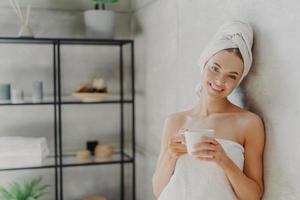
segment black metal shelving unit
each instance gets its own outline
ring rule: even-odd
[[[96,165],[120,165],[120,199],[124,200],[125,196],[124,185],[124,164],[132,163],[132,196],[133,200],[136,198],[135,185],[135,89],[134,56],[134,40],[103,39],[69,38],[26,38],[4,37],[0,37],[0,44],[44,44],[52,46],[53,56],[53,100],[45,100],[40,103],[33,103],[29,101],[22,103],[8,103],[0,104],[0,106],[26,106],[47,105],[53,106],[54,114],[54,156],[47,158],[48,162],[41,166],[25,167],[2,169],[0,171],[29,170],[51,168],[55,169],[55,196],[56,200],[64,200],[63,191],[63,169],[67,167],[87,166]],[[61,45],[73,45],[71,44],[82,45],[95,45],[118,46],[119,50],[120,95],[119,99],[100,101],[102,102],[84,102],[73,100],[63,100],[61,92]],[[72,155],[63,155],[62,130],[62,105],[67,104],[82,105],[95,104],[115,104],[120,106],[120,152],[115,153],[115,158],[111,160],[95,161],[81,163],[71,159]],[[124,104],[131,104],[132,120],[132,155],[127,154],[124,150]],[[125,44],[130,46],[131,80],[131,95],[130,99],[124,99],[124,87],[123,83],[124,79],[123,74],[124,66],[123,53]],[[69,158],[72,160],[67,163],[62,160],[65,158]]]

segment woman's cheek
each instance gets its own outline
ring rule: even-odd
[[[214,80],[216,75],[211,72],[208,70],[207,74],[206,72],[206,78],[205,76],[206,81],[209,81]]]
[[[234,83],[229,83],[231,84],[227,84],[226,87],[227,93],[230,94],[233,90],[234,89],[236,84]]]

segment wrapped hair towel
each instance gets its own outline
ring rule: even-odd
[[[232,48],[238,48],[240,51],[243,59],[244,67],[242,76],[237,85],[238,86],[243,79],[248,73],[251,67],[252,63],[252,52],[251,52],[253,41],[253,30],[251,26],[247,23],[239,21],[230,21],[223,24],[218,30],[210,42],[206,47],[202,53],[198,61],[198,65],[200,66],[201,70],[201,76],[203,72],[204,67],[207,62],[213,55],[222,50]],[[196,93],[198,94],[201,87],[201,82],[196,87]]]

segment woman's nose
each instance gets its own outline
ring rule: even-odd
[[[222,76],[218,76],[216,80],[216,84],[220,85],[218,86],[225,84],[225,77],[221,75]]]

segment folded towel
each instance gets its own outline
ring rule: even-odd
[[[251,67],[252,63],[252,54],[251,50],[253,42],[253,31],[250,25],[247,23],[239,21],[230,21],[223,24],[219,29],[202,53],[198,61],[198,65],[200,66],[201,70],[201,75],[203,72],[204,66],[211,57],[218,52],[225,49],[232,48],[237,48],[240,50],[243,60],[244,64],[244,68],[242,76],[237,86],[238,86],[243,79],[248,73]],[[195,89],[196,93],[199,94],[201,86],[201,83],[198,83]]]
[[[49,151],[46,140],[45,138],[20,137],[0,137],[0,168],[10,168],[19,167],[38,166],[42,165],[43,158],[45,158],[49,153]]]
[[[22,155],[20,156],[27,155],[31,155],[31,156],[35,155],[43,157],[47,156],[49,152],[47,145],[46,139],[42,137],[42,138],[26,137],[22,137],[14,136],[16,137],[11,136],[13,137],[0,137],[0,157],[7,156],[11,156]]]
[[[0,160],[0,169],[16,168],[31,167],[42,166],[43,162],[43,160],[41,157],[35,156],[7,156],[5,157],[1,157]]]

